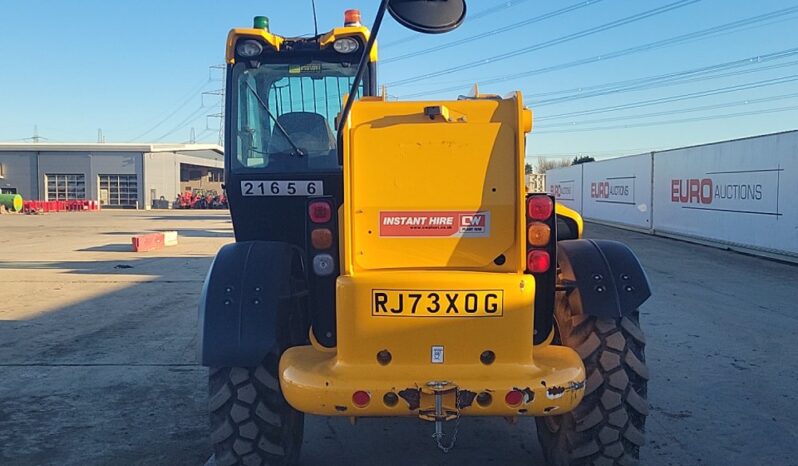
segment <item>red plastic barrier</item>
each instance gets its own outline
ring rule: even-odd
[[[97,200],[79,200],[57,201],[46,201],[28,200],[23,202],[23,212],[28,214],[35,213],[64,212],[98,211],[102,208]]]
[[[140,235],[132,237],[133,252],[144,252],[156,250],[164,248],[164,233],[152,233],[150,234]]]

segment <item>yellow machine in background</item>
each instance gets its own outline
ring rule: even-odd
[[[415,31],[438,33],[456,28],[466,16],[463,0],[382,0],[371,33],[360,25],[359,12],[347,11],[344,27],[310,37],[286,38],[270,33],[261,16],[252,29],[233,29],[227,42],[226,185],[237,241],[221,249],[206,280],[200,305],[200,359],[209,368],[211,438],[218,464],[282,465],[297,462],[302,442],[304,412],[334,417],[411,416],[434,423],[434,441],[443,452],[452,449],[460,423],[446,424],[465,416],[535,417],[546,460],[555,465],[630,464],[637,460],[643,440],[648,376],[637,308],[651,295],[645,274],[631,251],[619,242],[582,240],[583,219],[546,193],[526,193],[524,178],[526,139],[534,121],[519,92],[504,98],[479,93],[456,100],[391,102],[376,94],[376,37],[385,12]]]

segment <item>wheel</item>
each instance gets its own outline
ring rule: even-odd
[[[257,368],[230,367],[209,369],[209,404],[211,435],[216,462],[220,466],[241,465],[254,466],[291,465],[297,462],[303,436],[304,414],[289,406],[282,394],[277,374],[279,358],[276,354],[269,354]]]
[[[644,444],[645,419],[648,413],[647,392],[648,369],[645,363],[644,349],[645,339],[640,327],[638,311],[617,319],[587,316],[572,308],[567,297],[562,298],[555,313],[557,333],[554,342],[576,349],[583,361],[586,369],[587,379],[584,399],[573,411],[559,416],[536,418],[538,435],[548,464],[558,466],[597,465],[629,465],[638,463],[640,447]]]
[[[289,347],[307,343],[309,328],[308,318],[306,314],[308,294],[300,259],[291,263],[291,306],[278,314],[278,347],[266,356],[260,365],[254,368],[240,367],[209,368],[209,407],[212,443],[217,466],[245,465],[250,466],[283,466],[295,464],[298,460],[303,437],[304,415],[289,405],[281,391],[278,374],[280,357],[283,351]]]

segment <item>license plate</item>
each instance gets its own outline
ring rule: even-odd
[[[497,317],[503,315],[503,290],[407,290],[373,289],[372,294],[372,316],[415,317]]]
[[[307,196],[324,195],[323,182],[319,180],[314,180],[310,181],[304,180],[298,180],[294,181],[288,180],[270,181],[259,180],[257,181],[241,181],[241,189],[243,196]]]

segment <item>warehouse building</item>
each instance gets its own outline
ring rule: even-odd
[[[223,178],[223,152],[221,146],[205,144],[110,144],[106,143],[78,144],[29,143],[25,144],[0,144],[0,191],[20,193],[27,200],[66,200],[85,199],[99,201],[102,207],[133,208],[169,208],[182,191],[214,191],[221,194]]]

